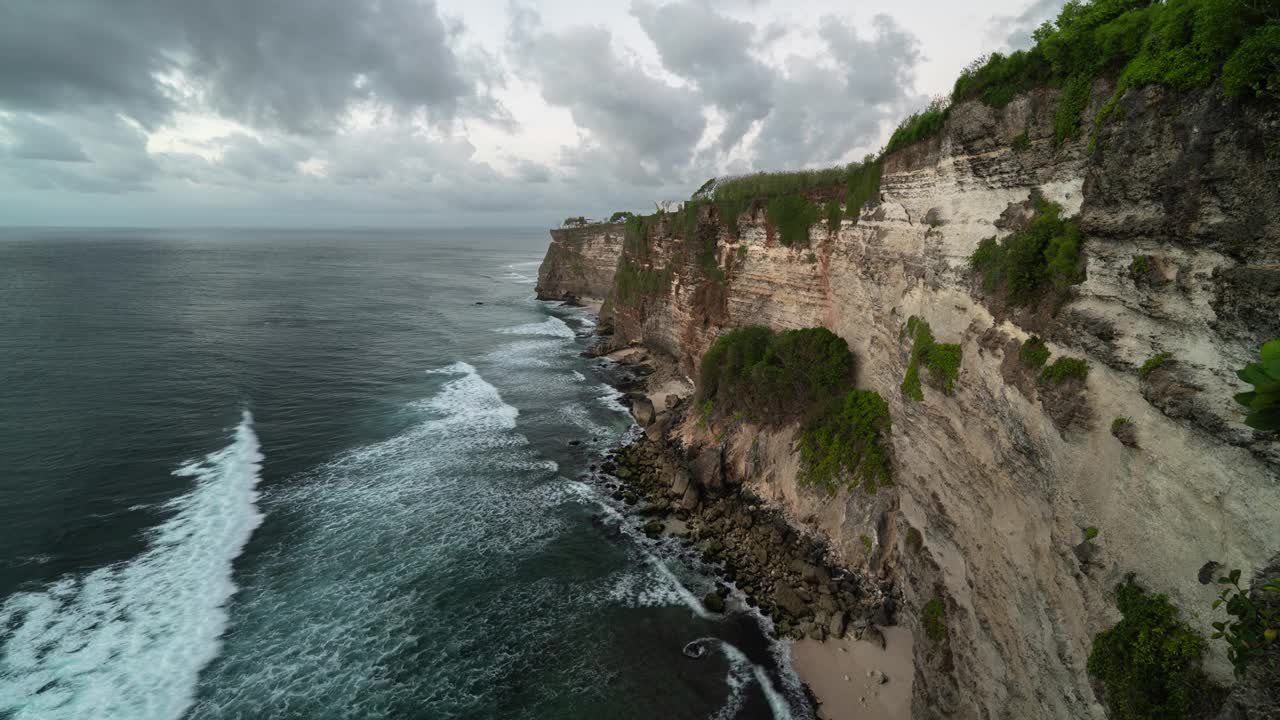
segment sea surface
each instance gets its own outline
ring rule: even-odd
[[[534,299],[534,279],[548,239],[544,231],[164,231],[0,229],[0,719],[541,718],[799,718],[812,716],[784,657],[735,592],[725,617],[705,613],[697,599],[713,588],[714,577],[673,540],[649,541],[629,515],[585,476],[602,454],[636,431],[607,381],[615,371],[607,361],[582,357],[594,323],[587,312]],[[697,660],[683,653],[691,641],[708,651]]]

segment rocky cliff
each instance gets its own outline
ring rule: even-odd
[[[539,270],[536,292],[539,299],[558,300],[569,299],[603,301],[611,289],[615,270],[622,248],[623,226],[616,224],[593,224],[579,227],[555,229],[551,231],[552,240]]]
[[[1058,98],[1052,89],[1025,94],[999,111],[971,102],[954,107],[940,136],[885,157],[879,196],[836,229],[814,224],[809,247],[782,247],[759,204],[742,214],[733,233],[711,205],[702,209],[695,232],[715,245],[713,273],[668,218],[661,218],[641,256],[609,229],[557,231],[538,279],[540,295],[603,295],[605,270],[622,261],[663,279],[660,290],[607,303],[618,345],[636,341],[670,355],[690,377],[710,343],[727,328],[756,324],[780,330],[824,325],[845,339],[857,357],[857,386],[878,391],[891,405],[894,484],[872,496],[859,491],[832,496],[799,483],[793,430],[771,431],[741,421],[719,428],[689,419],[669,431],[692,447],[724,446],[724,474],[785,512],[793,524],[827,540],[840,563],[895,577],[903,595],[899,618],[916,633],[913,717],[1016,718],[1106,717],[1085,668],[1093,636],[1119,618],[1108,592],[1128,573],[1170,598],[1207,637],[1216,590],[1199,584],[1196,574],[1208,560],[1253,572],[1280,549],[1280,442],[1243,425],[1230,396],[1245,389],[1234,375],[1280,325],[1280,111],[1228,103],[1214,90],[1181,95],[1154,87],[1125,93],[1120,118],[1102,125],[1091,150],[1088,135],[1055,147],[1053,121]],[[1026,220],[1034,192],[1060,205],[1082,230],[1086,278],[1051,308],[1014,309],[983,289],[967,261],[983,238],[1006,236]],[[911,315],[927,320],[939,342],[960,344],[963,359],[952,395],[927,385],[919,403],[899,391],[911,354],[901,329]],[[1052,354],[1088,360],[1087,380],[1060,390],[1040,385],[1018,360],[1020,345],[1034,333],[1044,338]],[[1081,119],[1091,119],[1112,88],[1099,81]],[[1124,417],[1136,436],[1122,443],[1112,433],[1112,420]],[[1156,353],[1171,353],[1167,361],[1140,379],[1139,368]],[[1230,671],[1217,653],[1210,668],[1223,679]],[[932,632],[924,632],[924,609],[933,602]]]

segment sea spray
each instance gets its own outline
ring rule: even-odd
[[[0,627],[13,628],[0,644],[0,715],[11,713],[12,720],[36,719],[127,718],[134,720],[170,720],[182,717],[192,704],[199,671],[218,654],[228,617],[226,603],[237,590],[232,580],[232,564],[263,519],[255,504],[262,456],[250,413],[245,411],[230,446],[176,469],[174,475],[194,478],[195,488],[164,506],[172,515],[149,533],[147,551],[125,563],[101,568],[84,576],[64,576],[43,591],[13,594],[0,609]]]

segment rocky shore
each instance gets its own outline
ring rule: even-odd
[[[672,535],[719,573],[723,581],[701,601],[709,612],[722,613],[734,588],[743,600],[771,620],[773,637],[829,645],[821,671],[826,677],[800,677],[814,689],[820,684],[841,688],[841,703],[848,694],[862,692],[862,704],[836,711],[822,711],[821,717],[847,717],[860,710],[860,717],[902,717],[906,714],[867,714],[866,700],[880,695],[879,686],[890,681],[881,668],[866,664],[869,654],[883,657],[889,637],[895,636],[899,595],[889,577],[868,578],[830,561],[830,550],[820,539],[798,531],[777,509],[770,507],[728,472],[722,446],[685,446],[677,431],[692,411],[691,386],[667,360],[639,346],[612,351],[606,339],[595,351],[622,365],[616,386],[623,392],[642,433],[631,443],[612,452],[593,471],[592,479],[616,500],[631,508],[649,537]],[[911,679],[909,671],[895,678],[903,693],[901,706],[905,708]],[[910,668],[910,635],[896,633],[906,664]]]

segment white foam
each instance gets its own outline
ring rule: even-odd
[[[237,589],[232,580],[232,564],[263,519],[255,505],[262,456],[250,414],[246,411],[230,446],[179,468],[174,474],[196,479],[193,490],[164,506],[174,514],[149,533],[148,549],[136,558],[80,576],[67,575],[42,592],[16,593],[0,609],[0,626],[13,628],[0,647],[0,712],[13,720],[33,719],[128,718],[132,720],[180,719],[192,704],[199,672],[218,654],[228,618],[226,603]]]
[[[625,414],[629,412],[628,408],[619,401],[626,395],[609,385],[602,384],[597,387],[603,394],[596,400],[603,406],[613,411]]]
[[[530,323],[503,329],[498,331],[506,334],[527,335],[536,335],[567,338],[576,338],[575,332],[564,321],[557,317],[552,316],[540,323]]]
[[[582,382],[586,381],[586,376],[576,370],[571,371],[573,376],[578,382]]]
[[[749,672],[751,677],[760,687],[770,708],[772,716],[776,720],[791,720],[790,707],[785,698],[776,689],[764,668],[752,662],[736,647],[728,642],[718,641],[720,648],[730,662],[730,672],[727,680],[731,688],[730,700],[716,717],[731,718],[735,716],[741,704],[741,689],[744,685],[742,675],[744,671]],[[727,715],[724,711],[733,706],[731,711]]]

